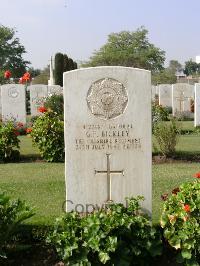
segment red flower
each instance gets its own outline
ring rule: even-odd
[[[186,206],[185,204],[183,208],[186,212],[190,212],[190,205],[186,204]]]
[[[32,128],[27,128],[26,131],[27,135],[28,134],[32,132]]]
[[[47,107],[46,109],[43,105],[43,107],[39,107],[38,110],[39,112],[43,113],[47,112]]]
[[[31,77],[30,73],[28,72],[27,72],[23,75],[22,79],[27,82],[28,81],[30,81]]]
[[[4,78],[9,79],[11,77],[11,73],[8,69],[6,72],[5,70],[4,77]]]
[[[200,172],[198,172],[193,176],[196,178],[200,178]]]
[[[25,82],[24,78],[22,76],[19,80],[20,85],[21,84],[24,84]]]

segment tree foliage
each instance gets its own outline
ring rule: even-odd
[[[156,85],[161,84],[172,84],[176,83],[177,78],[176,77],[174,73],[168,69],[167,68],[159,72],[153,73],[152,78],[152,84]]]
[[[0,25],[0,69],[5,71],[7,69],[11,71],[13,77],[18,78],[22,76],[26,71],[26,68],[29,63],[29,62],[24,60],[22,55],[26,53],[24,46],[20,44],[20,39],[15,37],[15,33],[16,33],[14,29]]]
[[[170,60],[169,63],[168,67],[160,71],[158,71],[152,75],[152,84],[156,85],[159,84],[172,84],[176,83],[177,79],[176,75],[177,73],[182,71],[183,69],[181,64],[176,60]]]
[[[185,65],[184,72],[187,76],[192,75],[200,74],[200,64],[197,63],[193,61],[192,60],[191,58],[190,60],[185,62]]]
[[[55,83],[56,85],[60,85],[62,88],[63,84],[63,75],[64,61],[63,54],[61,53],[57,53],[55,56],[55,68],[54,72],[55,78]]]
[[[170,60],[169,63],[169,65],[167,69],[174,74],[178,73],[176,72],[181,72],[183,69],[181,64],[176,60]]]
[[[142,27],[133,32],[128,31],[124,31],[117,33],[112,33],[108,35],[108,39],[107,43],[100,48],[99,51],[95,51],[93,55],[91,56],[89,61],[82,66],[92,66],[115,65],[120,65],[130,67],[142,68],[150,70],[155,72],[163,69],[163,66],[165,58],[165,52],[150,43],[147,37],[148,31]]]
[[[55,66],[54,73],[55,81],[55,85],[60,85],[62,88],[63,84],[63,73],[72,70],[77,69],[77,63],[72,60],[74,59],[69,58],[66,54],[58,53],[55,56]]]

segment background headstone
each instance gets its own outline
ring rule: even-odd
[[[64,95],[65,121],[66,183],[67,211],[73,210],[86,212],[88,204],[101,206],[110,200],[117,202],[125,202],[125,197],[129,197],[141,195],[145,196],[144,208],[151,213],[151,195],[152,191],[151,184],[151,161],[152,157],[151,152],[151,75],[149,71],[125,67],[97,67],[93,68],[83,69],[68,72],[64,74]],[[109,176],[111,176],[111,186],[109,180]]]
[[[194,121],[194,126],[197,127],[195,126],[200,126],[200,83],[196,83],[195,86],[195,102],[194,107],[195,105]]]
[[[164,107],[172,107],[172,85],[168,84],[160,84],[159,87],[159,105],[162,105]]]
[[[29,86],[30,92],[30,96],[31,114],[33,116],[42,114],[38,111],[39,106],[40,107],[43,106],[45,99],[48,95],[48,92],[47,85],[37,84],[38,85],[33,85]]]
[[[59,95],[63,94],[63,88],[61,86],[57,85],[51,85],[53,86],[48,86],[48,96],[54,94]]]
[[[183,83],[177,83],[172,85],[172,107],[173,115],[175,115],[179,113],[187,113],[185,112],[191,113],[191,100],[194,99],[194,86],[189,84]]]
[[[6,84],[1,86],[1,91],[2,111],[2,120],[5,121],[12,120],[16,122],[20,122],[24,124],[26,123],[26,104],[25,87],[24,85],[16,84]]]

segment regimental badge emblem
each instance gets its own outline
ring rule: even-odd
[[[111,78],[106,78],[98,80],[92,84],[88,91],[87,98],[87,103],[90,110],[92,114],[102,119],[106,120],[115,118],[124,113],[128,103],[128,97],[126,89],[123,84],[116,80]]]
[[[8,96],[12,98],[17,98],[19,94],[19,90],[15,87],[11,87],[8,91]]]

